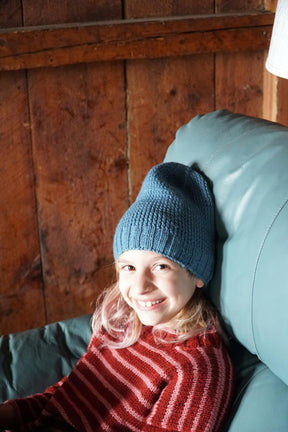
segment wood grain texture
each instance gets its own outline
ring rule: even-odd
[[[36,167],[38,214],[48,320],[53,321],[93,311],[93,303],[98,293],[109,284],[113,273],[112,243],[113,233],[117,222],[127,206],[127,172],[125,149],[126,142],[125,127],[125,105],[123,72],[121,64],[97,65],[81,65],[66,69],[33,71],[29,77],[30,86],[29,91],[32,100],[31,111],[34,157]]]
[[[0,333],[5,333],[31,325],[36,326],[42,324],[45,320],[45,309],[43,300],[41,265],[38,237],[38,231],[34,190],[34,180],[30,136],[30,129],[25,76],[21,71],[13,75],[5,73],[0,75],[0,86],[1,90],[0,103],[0,134],[1,138],[0,155],[1,164],[0,173],[1,192],[0,197],[0,273],[1,277],[0,294]]]
[[[45,25],[69,23],[112,20],[122,19],[122,4],[121,0],[83,0],[79,1],[55,0],[41,0],[41,2],[35,4],[35,0],[23,0],[23,7],[24,25],[27,26],[31,25],[35,26],[44,24]]]
[[[234,112],[261,117],[263,110],[263,66],[264,58],[263,51],[258,52],[234,53],[233,55],[225,54],[217,54],[216,63],[216,109],[225,108]]]
[[[1,29],[15,27],[19,27],[23,26],[22,13],[22,1],[20,0],[7,0],[5,1],[1,1],[0,4],[0,25]]]
[[[207,55],[182,58],[176,58],[169,62],[164,60],[155,60],[134,62],[127,65],[127,80],[129,92],[129,108],[128,123],[129,145],[130,175],[132,189],[130,198],[135,199],[145,175],[152,166],[162,161],[169,145],[174,139],[176,131],[180,126],[187,122],[196,114],[213,110],[214,104],[213,56]]]
[[[125,19],[130,18],[128,19],[139,18],[156,17],[163,16],[161,17],[174,16],[182,16],[201,13],[206,14],[212,13],[213,11],[211,7],[211,0],[157,0],[146,2],[139,0],[133,0],[125,2]]]
[[[119,62],[102,64],[81,64],[64,68],[34,70],[29,72],[30,117],[31,115],[33,153],[37,183],[36,193],[46,309],[48,322],[64,319],[87,313],[93,312],[96,297],[111,281],[114,276],[112,252],[112,238],[114,229],[119,217],[127,206],[127,177],[125,111],[125,86],[123,64]],[[24,21],[26,25],[54,23],[86,22],[92,19],[101,20],[122,19],[122,7],[121,0],[114,0],[110,2],[84,0],[77,2],[49,0],[36,4],[29,0],[25,0],[24,13]]]
[[[40,325],[45,321],[45,309],[41,269],[41,264],[35,201],[33,164],[30,138],[31,134],[28,104],[27,83],[25,71],[10,73],[5,72],[0,74],[0,181],[1,185],[0,204],[0,334],[6,333]],[[20,1],[13,0],[9,2],[0,2],[0,26],[5,27],[23,25]]]
[[[135,199],[147,171],[154,165],[162,161],[168,147],[173,140],[177,129],[201,111],[213,110],[214,104],[214,82],[213,78],[214,56],[209,54],[200,56],[174,57],[154,60],[132,61],[127,62],[128,120],[129,151],[130,169],[130,191],[131,201]],[[143,12],[141,1],[126,1],[127,12],[133,10],[133,17],[141,16]],[[203,12],[213,13],[213,1],[204,1],[203,6]],[[187,3],[183,1],[183,15],[187,10]],[[197,3],[198,14],[202,12],[201,6]],[[170,2],[168,8],[165,12],[169,13]],[[153,14],[160,14],[160,9]]]
[[[247,11],[247,12],[256,11],[263,11],[265,8],[265,0],[237,0],[239,1],[231,0],[215,0],[215,13],[226,13]]]
[[[155,20],[111,22],[106,24],[92,23],[87,25],[75,24],[71,26],[49,26],[21,29],[8,30],[0,32],[0,70],[12,70],[45,67],[53,67],[88,62],[146,58],[155,58],[211,52],[255,50],[268,47],[274,14],[262,14],[204,16]]]
[[[216,109],[223,108],[229,109],[232,111],[261,117],[263,112],[263,97],[264,69],[263,65],[264,61],[264,49],[258,50],[253,49],[258,47],[252,39],[251,44],[252,50],[247,52],[221,53],[217,53],[215,61],[215,77],[216,89],[215,91]],[[263,9],[263,1],[254,1],[247,4],[247,0],[239,0],[237,3],[225,0],[216,0],[215,7],[217,13],[245,10],[252,10]]]
[[[288,79],[278,78],[277,81],[277,91],[276,95],[277,101],[277,121],[282,124],[286,126],[288,126]]]
[[[5,188],[0,197],[0,271],[1,275],[0,298],[0,333],[13,332],[41,325],[45,323],[93,311],[95,298],[101,289],[111,282],[114,273],[111,242],[116,223],[128,204],[125,111],[125,94],[123,64],[80,65],[61,69],[43,69],[35,71],[4,72],[0,73],[0,125],[1,147],[0,179]],[[57,8],[50,2],[45,2],[46,9],[41,16],[41,5],[24,1],[24,21],[29,24],[48,22],[49,18],[62,21],[64,16],[56,17]],[[23,26],[21,6],[17,22],[13,10],[7,26]],[[104,2],[97,2],[101,9],[95,19],[101,18],[101,14],[108,20],[112,1],[106,8],[107,16],[103,12]],[[87,11],[81,1],[82,19],[87,21],[92,2],[86,1]],[[61,2],[61,11],[70,9],[65,20],[73,19],[68,2]],[[121,12],[121,1],[117,11]]]

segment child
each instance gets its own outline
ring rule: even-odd
[[[214,201],[206,180],[201,174],[189,167],[173,162],[158,165],[152,168],[146,177],[136,201],[123,216],[116,229],[113,246],[118,278],[117,283],[106,291],[93,317],[93,334],[87,352],[79,361],[70,375],[41,394],[8,402],[0,407],[0,427],[24,431],[77,431],[81,432],[110,431],[179,431],[216,432],[221,430],[231,402],[233,382],[233,367],[219,332],[219,327],[215,310],[202,293],[212,277],[214,264],[215,235],[214,230]]]

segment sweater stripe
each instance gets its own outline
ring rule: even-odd
[[[126,409],[128,414],[133,417],[142,422],[144,421],[144,417],[138,414],[125,399],[123,395],[117,391],[117,389],[110,384],[97,369],[93,368],[90,363],[89,364],[85,358],[83,362],[92,372],[96,376],[103,386],[116,396],[117,399],[122,401],[123,405]],[[115,416],[115,418],[119,421],[119,417],[106,398],[100,395],[92,385],[88,382],[82,374],[82,380],[85,381],[87,386],[92,393],[96,396],[97,400],[99,399],[103,404],[109,410],[111,415]]]
[[[196,431],[200,421],[203,421],[202,416],[203,416],[203,412],[206,407],[208,394],[210,389],[215,391],[215,389],[212,389],[211,385],[212,377],[212,373],[211,362],[207,355],[205,351],[201,349],[201,354],[203,359],[204,359],[206,366],[206,370],[207,378],[202,395],[201,401],[199,405],[199,408],[194,420],[193,424],[194,430],[193,428],[191,429]],[[213,397],[215,395],[211,395],[213,399]],[[206,429],[204,429],[205,431],[206,432]]]
[[[167,408],[163,419],[160,425],[165,429],[167,425],[169,418],[173,413],[173,405],[174,405],[180,390],[180,387],[183,380],[183,372],[180,364],[176,361],[169,355],[161,349],[152,346],[143,341],[139,342],[153,352],[158,354],[171,364],[170,365],[175,367],[177,371],[177,379],[175,387],[174,387],[171,396],[170,394],[170,399],[167,405]],[[154,419],[152,414],[151,421]],[[156,413],[156,409],[154,413]]]
[[[128,372],[132,372],[139,378],[144,382],[148,389],[154,393],[158,391],[157,387],[152,383],[148,376],[141,372],[141,371],[125,360],[124,355],[120,356],[118,351],[115,350],[112,354],[114,358],[118,360],[125,367]]]
[[[180,391],[181,385],[183,381],[184,376],[183,371],[181,366],[175,362],[172,363],[177,369],[178,378],[172,394],[168,403],[166,413],[163,419],[162,424],[162,426],[165,430],[167,427],[167,425],[170,418],[173,414],[173,408],[178,398]]]
[[[198,381],[198,375],[199,377],[197,363],[194,358],[195,357],[191,356],[188,352],[182,351],[182,354],[187,358],[188,358],[192,365],[194,372],[194,376],[191,384],[192,384],[191,390],[185,403],[183,407],[183,410],[180,418],[178,422],[178,429],[179,431],[183,430],[183,426],[185,425],[187,417],[193,412],[191,408],[191,406],[195,397],[196,385]]]
[[[148,365],[154,369],[160,377],[166,379],[164,380],[168,380],[168,375],[164,372],[166,371],[159,366],[152,358],[142,354],[138,352],[133,348],[128,348],[129,351],[142,362],[145,363],[146,366],[149,366]]]
[[[83,417],[82,413],[78,413],[78,409],[76,404],[71,401],[70,400],[68,395],[63,388],[62,388],[58,398],[51,400],[51,407],[47,406],[47,410],[44,409],[43,417],[51,418],[51,412],[49,408],[52,408],[53,412],[53,406],[56,410],[57,413],[58,411],[62,418],[68,422],[68,423],[73,425],[76,419],[77,420],[77,424],[83,428],[83,430],[87,430],[87,432],[91,432],[90,430],[84,429],[84,424]],[[73,412],[73,421],[70,417]],[[65,406],[63,406],[63,400]],[[71,423],[71,419],[73,422]]]
[[[223,367],[221,370],[220,368],[223,379],[223,389],[222,396],[219,400],[219,414],[217,419],[214,426],[220,429],[225,419],[225,412],[227,412],[229,408],[229,400],[225,394],[232,394],[233,392],[234,376],[234,372],[231,360],[226,351],[222,351],[221,353],[223,360]],[[226,373],[223,372],[226,371]]]
[[[184,343],[160,343],[155,340],[150,327],[144,327],[140,338],[132,347],[118,349],[99,346],[100,340],[93,336],[86,353],[79,361],[67,379],[49,388],[46,392],[12,402],[18,409],[23,419],[22,432],[33,432],[54,419],[60,419],[60,430],[71,430],[71,426],[80,432],[163,432],[168,430],[176,432],[220,432],[231,402],[233,371],[229,356],[215,331],[210,332],[190,339]]]
[[[219,352],[219,349],[217,352],[214,348],[213,352],[214,350],[215,357],[218,365],[218,369],[219,373],[216,391],[216,394],[221,395],[223,394],[224,390],[224,380],[225,378],[221,372],[225,366],[225,362],[223,356],[223,351]],[[219,411],[221,400],[221,398],[215,398],[214,401],[214,408],[211,412],[211,417],[213,417],[213,420],[217,421],[217,419],[215,415]],[[206,432],[209,432],[209,425],[208,423],[206,430]],[[211,423],[211,420],[208,422]]]
[[[119,425],[123,425],[123,424],[129,427],[131,431],[139,432],[139,430],[131,425],[127,421],[123,422],[123,419],[106,399],[89,383],[87,383],[87,380],[82,375],[82,377],[86,382],[86,384],[94,395],[95,395],[97,399],[95,400],[102,402],[105,407],[109,413],[119,424]],[[101,431],[103,429],[108,431],[110,428],[109,426],[100,415],[98,410],[95,411],[96,406],[91,405],[92,411],[91,410],[92,414],[94,409],[94,414],[97,415],[97,420],[101,427]],[[142,422],[145,421],[143,417],[138,415],[133,409],[129,414],[137,416],[135,417]],[[121,395],[118,396],[120,396],[119,400],[121,400]],[[92,432],[95,430],[95,425],[94,428]],[[131,408],[130,406],[129,409]]]
[[[101,352],[92,347],[91,350],[98,358],[107,370],[113,375],[131,391],[133,391],[135,395],[136,395],[138,399],[145,408],[150,409],[151,405],[148,401],[143,398],[141,393],[138,389],[137,387],[136,387],[123,376],[119,374],[115,368],[110,363],[101,353]],[[120,366],[119,364],[118,367]]]
[[[97,390],[86,378],[78,369],[77,371],[75,371],[81,382],[85,384],[87,388],[91,393],[91,401],[96,400],[103,404],[105,407],[116,420],[119,420],[119,417],[106,398],[103,397]],[[99,412],[99,408],[89,404],[88,400],[89,407],[91,414],[89,416],[94,415],[98,423],[101,424],[102,428],[106,430],[109,430],[109,428],[102,417]],[[85,403],[85,398],[84,401]]]

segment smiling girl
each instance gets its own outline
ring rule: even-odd
[[[77,431],[81,432],[110,431],[158,432],[163,431],[177,431],[214,432],[221,431],[231,403],[233,383],[233,368],[225,344],[222,339],[216,311],[206,297],[204,291],[213,275],[215,247],[214,206],[213,196],[205,178],[192,168],[176,163],[165,163],[156,166],[149,171],[136,200],[123,216],[116,229],[113,246],[118,281],[102,295],[93,318],[93,334],[87,352],[79,361],[70,375],[41,394],[8,402],[0,407],[0,427],[24,431]]]

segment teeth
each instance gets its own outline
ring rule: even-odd
[[[162,301],[161,300],[157,300],[153,302],[149,301],[147,302],[139,301],[139,304],[143,307],[148,308],[156,304],[158,304]]]

